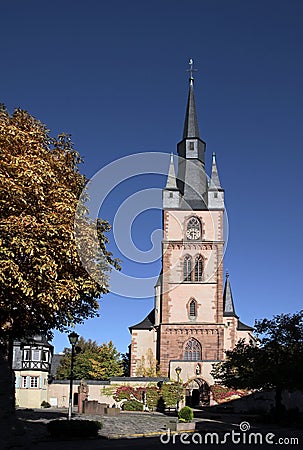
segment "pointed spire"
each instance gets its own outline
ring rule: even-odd
[[[188,138],[199,138],[199,130],[197,118],[195,102],[194,93],[194,84],[193,71],[196,69],[193,69],[193,61],[194,60],[190,59],[190,70],[189,68],[190,76],[190,82],[188,99],[187,104],[185,120],[184,124],[183,139]]]
[[[174,163],[174,158],[173,153],[171,153],[169,170],[168,173],[167,181],[165,189],[174,190],[178,190],[177,185],[175,170]]]
[[[230,283],[229,278],[229,274],[230,273],[226,272],[226,278],[224,290],[223,299],[223,316],[225,316],[238,317],[235,312],[234,304],[233,299]]]
[[[209,187],[209,189],[213,189],[215,190],[222,189],[219,178],[218,171],[216,163],[216,157],[215,153],[213,153],[212,158],[212,169],[210,182]]]

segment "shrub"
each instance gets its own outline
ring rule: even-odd
[[[185,406],[179,411],[178,416],[179,420],[182,421],[186,422],[190,422],[192,421],[194,416],[193,411],[190,407],[186,406]]]
[[[90,437],[97,436],[99,431],[102,427],[102,423],[97,421],[83,420],[51,420],[47,425],[47,429],[52,437]]]
[[[157,407],[160,395],[159,390],[156,386],[148,386],[146,390],[146,403],[149,409],[152,410],[156,409],[156,407]]]
[[[119,401],[126,399],[129,400],[135,396],[135,390],[133,387],[129,386],[119,386],[113,396],[114,400]]]
[[[172,383],[164,383],[161,388],[161,395],[165,403],[165,406],[168,408],[176,406],[177,402],[178,401],[182,401],[184,396],[184,389],[183,385],[175,382],[170,382]]]
[[[139,402],[136,400],[128,400],[122,404],[122,410],[129,411],[143,411],[143,404]]]
[[[244,396],[248,395],[249,391],[246,389],[235,389],[226,387],[221,385],[215,384],[210,387],[211,391],[213,395],[213,400],[220,404],[221,403],[229,401],[233,399],[240,398]]]
[[[41,406],[41,408],[50,408],[51,407],[50,403],[49,403],[46,401],[42,401]]]

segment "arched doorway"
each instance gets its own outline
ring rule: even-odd
[[[210,390],[209,386],[203,379],[199,378],[194,379],[190,380],[185,384],[186,392],[186,405],[191,407],[208,406],[210,403]]]

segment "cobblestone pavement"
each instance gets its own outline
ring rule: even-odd
[[[174,419],[163,415],[155,414],[143,414],[129,413],[123,414],[117,417],[109,417],[103,416],[101,420],[103,425],[101,431],[98,433],[102,436],[105,436],[109,438],[119,435],[121,437],[127,435],[147,434],[156,432],[161,433],[169,428],[169,422]]]

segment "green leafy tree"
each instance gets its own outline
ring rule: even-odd
[[[76,354],[74,358],[74,367],[73,371],[75,379],[98,380],[106,380],[113,376],[123,376],[123,364],[120,353],[117,350],[111,341],[107,344],[98,345],[96,341],[86,340],[82,337],[80,337],[76,349]],[[59,365],[56,376],[57,379],[70,379],[71,355],[71,348],[65,348],[63,353],[64,353]]]
[[[0,422],[14,412],[14,388],[11,368],[13,340],[36,334],[45,334],[52,337],[51,329],[67,331],[71,324],[82,323],[84,319],[96,316],[98,308],[98,298],[109,290],[108,279],[108,272],[112,266],[118,268],[118,263],[106,249],[107,241],[105,234],[110,228],[108,223],[100,219],[96,223],[90,220],[84,204],[79,208],[77,217],[79,222],[86,225],[81,242],[83,258],[88,261],[92,260],[96,271],[101,275],[98,282],[88,275],[81,262],[75,237],[74,225],[79,196],[85,187],[87,180],[79,171],[80,156],[74,149],[69,135],[61,134],[56,138],[52,138],[44,125],[25,111],[17,109],[11,116],[2,104],[0,110],[0,312]],[[99,240],[99,251],[96,257],[95,233]]]
[[[282,393],[283,389],[303,389],[303,310],[292,315],[288,314],[275,315],[272,319],[265,319],[256,321],[254,330],[259,337],[259,345],[246,344],[244,340],[240,340],[232,351],[226,351],[226,360],[215,365],[212,374],[215,379],[220,381],[224,385],[231,388],[258,389],[274,389],[276,393],[275,400],[275,408],[278,415],[282,412]]]

